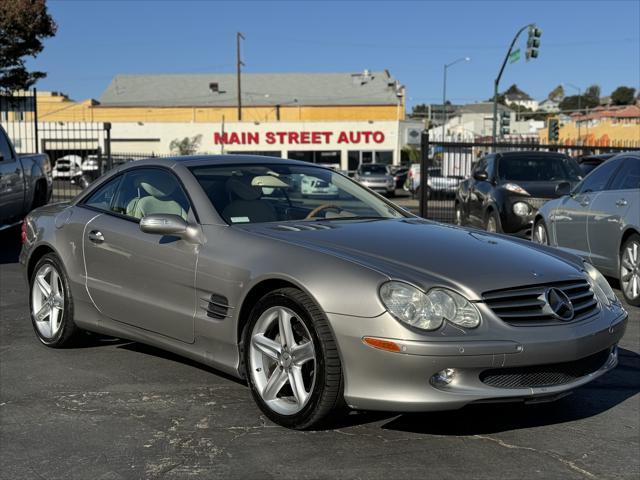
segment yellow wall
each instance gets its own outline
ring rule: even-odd
[[[599,120],[588,126],[581,124],[579,133],[575,122],[571,122],[561,126],[559,133],[560,139],[558,143],[569,144],[584,144],[594,146],[640,146],[640,118],[622,119],[615,121],[609,118],[605,118]],[[542,143],[548,143],[548,127],[539,130],[539,138]]]
[[[38,95],[38,116],[40,121],[66,121],[125,122],[219,122],[223,120],[230,122],[237,122],[237,109],[233,107],[173,107],[157,108],[135,107],[109,107],[97,105],[93,101],[73,102],[65,97],[45,96]],[[280,106],[280,121],[356,121],[379,120],[396,120],[405,118],[404,104],[399,106],[387,105],[353,106]],[[276,120],[276,107],[248,107],[242,109],[243,121],[263,122]]]

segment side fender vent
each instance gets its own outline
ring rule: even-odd
[[[210,297],[201,299],[206,305],[201,307],[206,311],[208,317],[221,320],[229,317],[228,311],[231,307],[228,304],[228,299],[222,295],[216,294],[211,294]]]

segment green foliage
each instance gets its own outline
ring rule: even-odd
[[[567,96],[560,102],[559,107],[561,111],[572,111],[583,110],[589,108],[593,108],[599,105],[600,97],[600,87],[597,85],[589,86],[582,96],[577,95]]]
[[[630,105],[634,103],[635,99],[635,88],[623,86],[619,86],[617,89],[612,92],[611,96],[611,100],[613,105]]]
[[[43,49],[42,39],[54,36],[57,30],[57,25],[48,13],[45,0],[0,0],[0,91],[10,92],[17,90],[27,89],[35,84],[37,80],[45,77],[46,73],[38,71],[27,71],[25,64],[25,57],[36,57]]]
[[[553,89],[548,95],[548,99],[553,101],[560,102],[565,96],[565,94],[564,89],[562,85],[559,85]]]
[[[408,145],[402,148],[402,156],[408,159],[408,163],[420,163],[421,159],[421,151],[413,145]]]
[[[173,154],[180,155],[191,155],[195,154],[198,150],[202,139],[202,135],[197,135],[193,137],[185,137],[182,139],[175,139],[171,141],[170,145],[170,149]]]

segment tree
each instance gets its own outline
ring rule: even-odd
[[[623,86],[620,86],[614,90],[611,95],[611,100],[614,105],[630,105],[634,103],[635,99],[635,88]]]
[[[195,154],[198,150],[202,139],[202,135],[197,135],[193,137],[185,137],[182,139],[177,138],[171,141],[170,145],[170,149],[173,154],[182,155],[191,155]]]
[[[599,85],[590,85],[586,90],[584,94],[584,98],[589,106],[590,107],[599,105],[601,91]]]
[[[0,91],[9,92],[28,88],[35,84],[37,80],[45,77],[46,73],[39,71],[28,71],[25,65],[25,57],[36,57],[43,49],[42,40],[54,36],[57,30],[57,25],[48,13],[45,0],[1,0],[0,5]]]
[[[564,89],[562,85],[559,85],[556,87],[549,93],[548,98],[549,100],[559,102],[565,97],[565,94]]]

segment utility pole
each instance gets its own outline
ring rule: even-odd
[[[240,46],[241,40],[244,40],[245,38],[241,32],[237,32],[237,111],[238,121],[242,121],[242,111],[241,88],[241,67],[245,65],[243,63],[241,60],[241,55]]]
[[[472,59],[469,57],[463,57],[444,65],[443,74],[443,98],[442,102],[443,112],[442,137],[442,142],[445,142],[445,134],[447,118],[446,93],[447,73],[447,69],[452,66],[463,61],[468,62]]]
[[[533,24],[528,24],[523,27],[517,32],[512,41],[503,62],[497,77],[494,82],[493,111],[493,131],[492,140],[495,145],[497,138],[497,103],[500,80],[507,63],[512,54],[513,48],[519,36],[524,30],[529,29],[529,39],[527,43],[527,53],[526,58],[537,58],[537,49],[539,45],[539,38],[541,35],[541,31]]]

